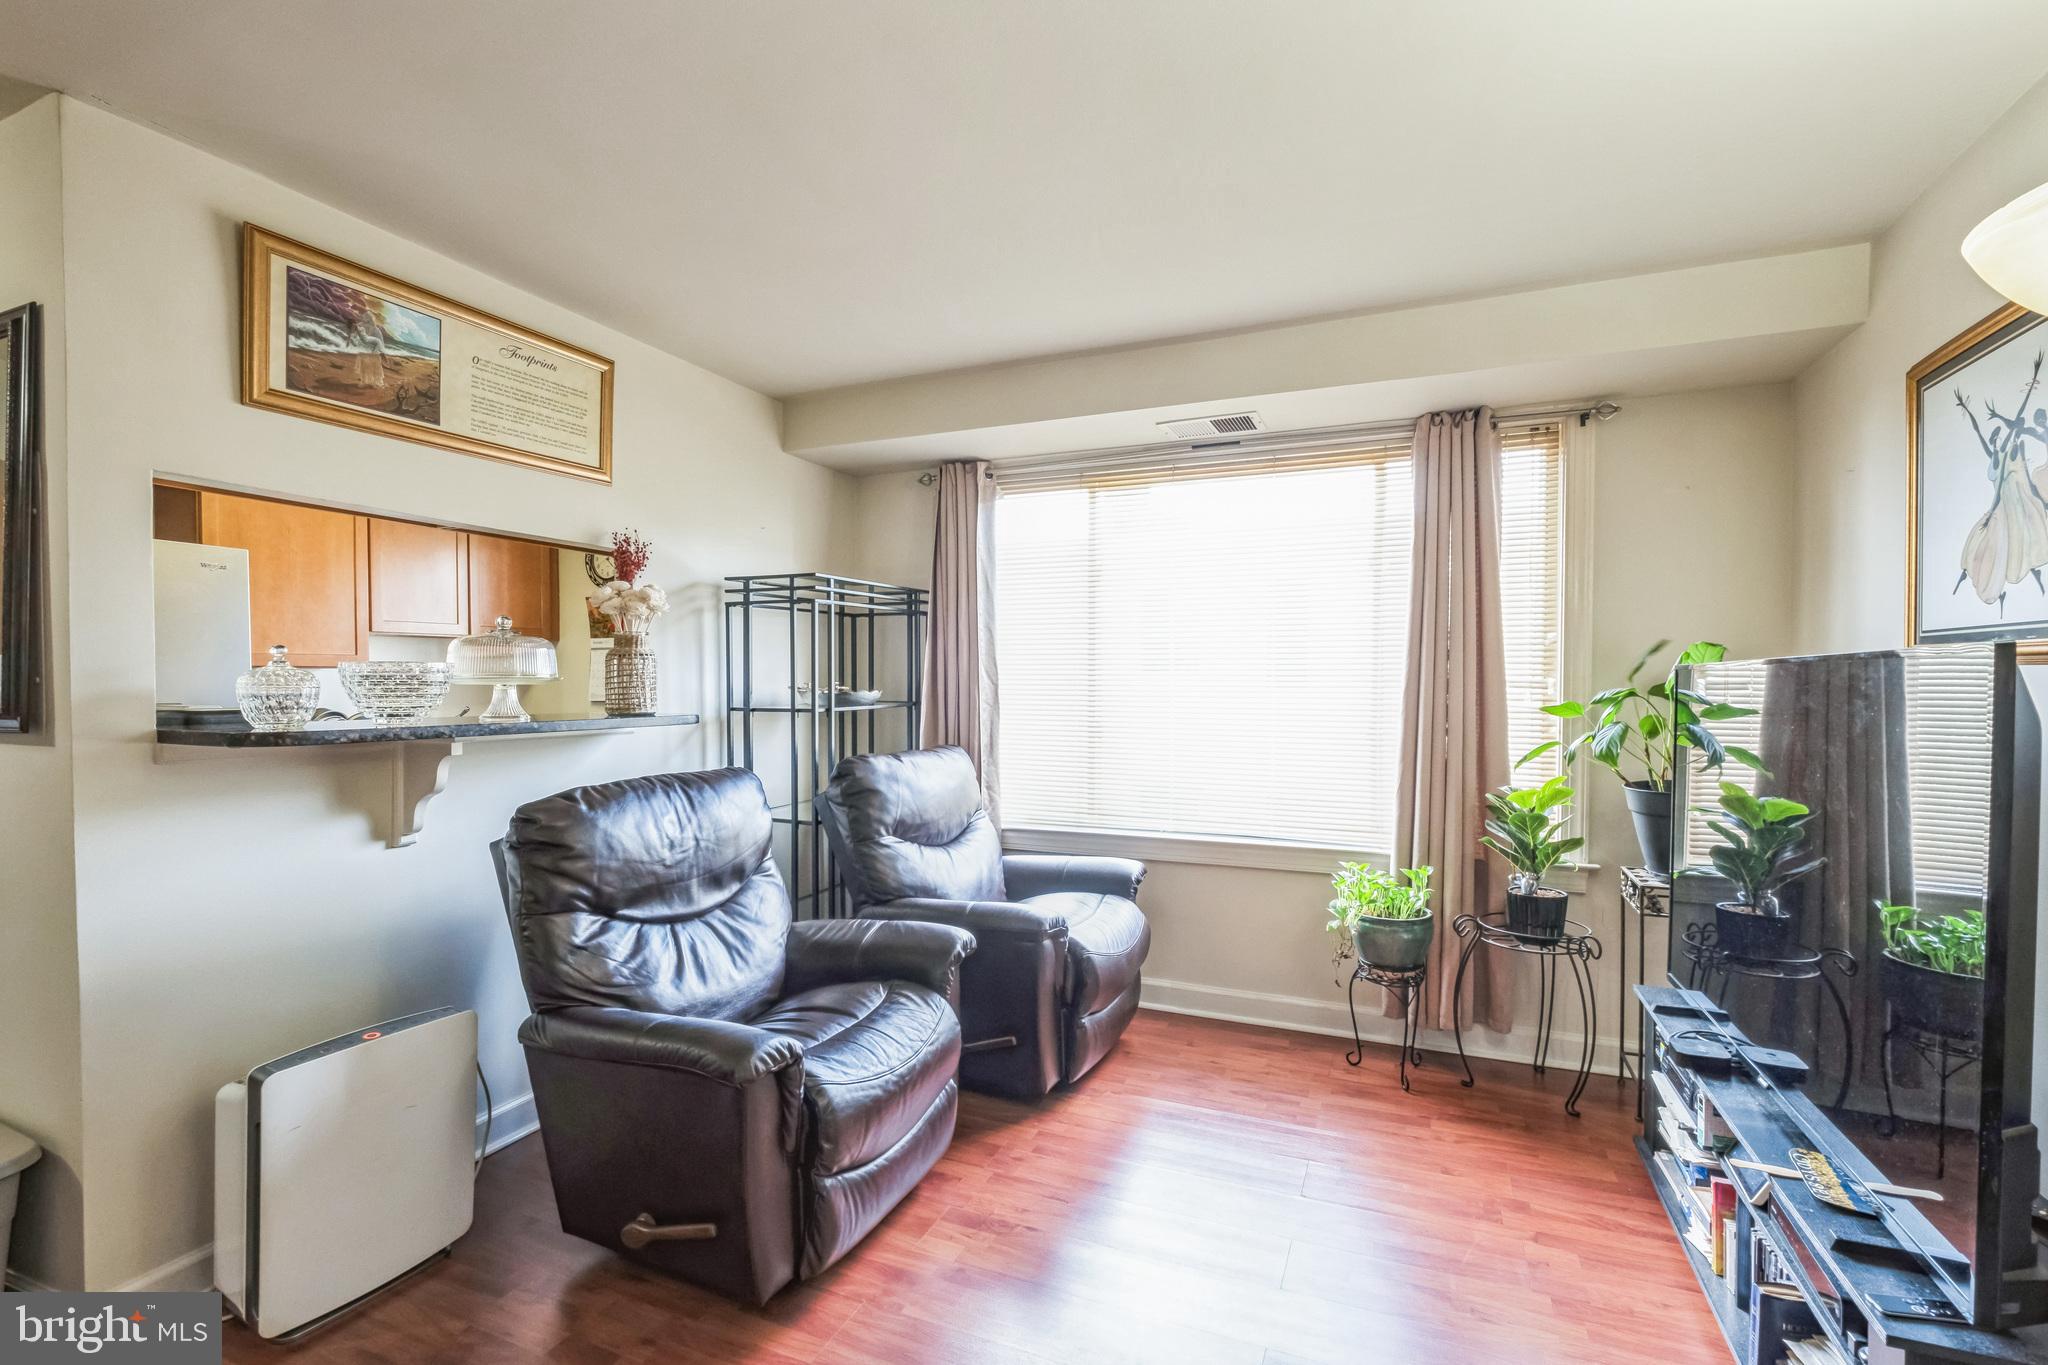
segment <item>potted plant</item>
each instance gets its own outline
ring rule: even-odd
[[[1811,811],[1802,803],[1782,797],[1757,797],[1733,782],[1722,781],[1719,806],[1725,817],[1708,820],[1709,826],[1723,841],[1708,852],[1714,868],[1731,882],[1734,899],[1716,904],[1716,945],[1731,956],[1754,961],[1785,957],[1793,941],[1796,921],[1779,906],[1777,893],[1782,887],[1823,865],[1825,858],[1801,860]]]
[[[1728,758],[1761,772],[1762,762],[1749,750],[1719,742],[1707,723],[1755,715],[1754,709],[1714,702],[1694,689],[1675,687],[1669,675],[1654,685],[1637,686],[1642,670],[1671,642],[1660,639],[1640,656],[1621,685],[1603,690],[1584,702],[1561,701],[1541,708],[1545,713],[1564,720],[1587,719],[1587,729],[1567,741],[1547,741],[1518,759],[1517,767],[1562,745],[1565,768],[1583,750],[1620,777],[1638,837],[1645,869],[1667,877],[1671,870],[1671,787],[1680,749],[1699,749],[1708,770],[1719,770]],[[1693,665],[1720,662],[1727,654],[1724,645],[1703,641],[1685,647],[1676,664]]]
[[[1485,794],[1489,814],[1480,843],[1504,857],[1514,869],[1506,896],[1508,930],[1533,938],[1554,939],[1563,931],[1568,893],[1542,885],[1542,878],[1565,857],[1583,845],[1583,839],[1561,837],[1574,792],[1561,774],[1536,787],[1503,789]]]
[[[1328,927],[1338,941],[1337,960],[1340,964],[1350,953],[1369,965],[1395,971],[1413,970],[1425,964],[1435,925],[1429,902],[1430,867],[1412,867],[1392,873],[1354,862],[1341,863],[1331,882],[1337,894],[1328,904],[1331,917]]]
[[[1921,1030],[1957,1041],[1973,1041],[1981,1036],[1986,945],[1985,914],[1980,910],[1966,910],[1956,914],[1923,913],[1914,906],[1879,904],[1884,950],[1884,994],[1896,1017]]]

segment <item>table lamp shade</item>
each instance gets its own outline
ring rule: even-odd
[[[1961,254],[1984,281],[2007,298],[2034,312],[2048,313],[2048,185],[2043,185],[2016,199],[1985,218],[1964,239]]]

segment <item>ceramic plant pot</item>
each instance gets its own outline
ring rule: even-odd
[[[1672,793],[1630,783],[1625,785],[1624,791],[1639,842],[1643,867],[1651,873],[1669,877],[1671,868],[1672,826]]]
[[[1725,902],[1715,904],[1716,930],[1715,947],[1730,957],[1751,961],[1766,961],[1785,958],[1795,951],[1795,917],[1774,911],[1762,912],[1738,903]]]
[[[1426,961],[1434,929],[1433,911],[1418,918],[1390,919],[1366,916],[1356,920],[1351,927],[1354,950],[1360,961],[1388,970],[1410,970],[1422,966]]]
[[[1985,1005],[1983,978],[1959,975],[1901,960],[1887,952],[1883,958],[1884,995],[1896,1018],[1917,1029],[1955,1041],[1973,1041],[1980,1038]]]
[[[1562,935],[1569,898],[1565,891],[1539,886],[1529,891],[1510,890],[1507,894],[1507,926],[1511,932],[1533,939],[1552,940]]]

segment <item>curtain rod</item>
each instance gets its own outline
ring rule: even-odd
[[[1359,441],[1378,440],[1411,432],[1416,418],[1371,423],[1262,433],[1246,437],[1171,443],[1152,443],[1022,458],[1002,464],[1001,468],[1014,471],[1053,470],[1111,462],[1123,458],[1164,454],[1180,448],[1193,454],[1209,450],[1285,449],[1293,447],[1322,447]],[[1495,412],[1494,425],[1576,416],[1583,427],[1593,420],[1608,421],[1623,410],[1614,401],[1602,400],[1501,409]],[[937,472],[928,470],[918,475],[918,484],[929,486],[937,481]]]

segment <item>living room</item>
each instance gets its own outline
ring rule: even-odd
[[[208,1305],[226,1358],[708,1360],[1993,1360],[2043,1352],[2033,1121],[2039,686],[2048,513],[2032,518],[2048,210],[2048,14],[2016,0],[1780,6],[1254,4],[407,7],[0,3],[0,310],[9,310],[0,784],[10,862],[0,1001],[0,1168],[15,1206],[4,1262],[24,1306]],[[345,1125],[291,1174],[252,1106],[314,1065],[356,1066],[447,1033],[433,1105],[313,1104]],[[662,1016],[700,1070],[622,1053],[589,1010]],[[1764,1109],[1872,1209],[1827,1206],[1756,1126]],[[1906,966],[1965,981],[1967,1025],[1905,1003]],[[900,1092],[831,1074],[887,1024]],[[403,1178],[316,1173],[348,1144],[405,1154]],[[426,1112],[452,1116],[444,1171],[413,1171]],[[379,1210],[431,1207],[451,1221],[425,1245]]]

